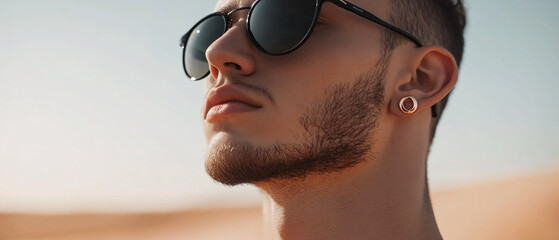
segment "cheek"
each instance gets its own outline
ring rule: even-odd
[[[308,43],[294,52],[284,56],[278,57],[268,58],[266,64],[270,66],[274,66],[273,70],[267,72],[267,81],[265,85],[275,93],[275,97],[278,103],[278,109],[284,119],[289,120],[285,124],[291,126],[298,122],[298,118],[293,116],[308,108],[315,102],[323,99],[326,89],[341,84],[351,84],[359,76],[364,72],[368,71],[375,63],[370,63],[365,59],[355,60],[362,56],[355,56],[359,53],[348,52],[346,48],[330,46],[334,44],[329,42],[314,45],[310,38]]]
[[[358,53],[344,51],[340,48],[330,48],[329,51],[318,49],[317,46],[304,47],[292,53],[292,56],[279,58],[273,60],[274,71],[272,81],[268,83],[271,89],[278,93],[278,102],[284,102],[286,106],[290,106],[290,113],[302,108],[306,108],[313,102],[324,97],[326,89],[342,84],[351,84],[362,74],[368,71],[376,62],[368,61],[362,57],[359,61],[355,61],[361,56],[356,56]]]

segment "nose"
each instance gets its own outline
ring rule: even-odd
[[[220,75],[236,75],[247,76],[253,74],[255,70],[255,66],[256,62],[254,56],[256,48],[251,44],[245,25],[244,26],[245,21],[238,21],[223,35],[209,46],[206,52],[206,57],[209,63],[211,75],[214,79],[218,79]]]

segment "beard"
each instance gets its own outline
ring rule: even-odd
[[[303,129],[303,141],[299,143],[280,143],[269,146],[256,146],[248,142],[232,142],[222,143],[218,141],[212,143],[206,156],[206,171],[215,180],[227,185],[234,185],[246,183],[253,183],[275,179],[291,178],[296,179],[303,179],[310,174],[330,173],[344,170],[373,157],[370,152],[374,142],[374,138],[383,105],[384,93],[384,80],[386,75],[388,59],[381,57],[375,66],[359,77],[352,83],[337,84],[326,89],[322,99],[315,100],[307,110],[306,108],[298,119]]]

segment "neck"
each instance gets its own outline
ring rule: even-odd
[[[335,173],[311,175],[303,179],[277,179],[255,184],[264,191],[264,202],[263,207],[266,239],[441,239],[432,210],[425,179],[425,158],[413,160],[414,156],[403,156],[400,150],[398,156],[390,156],[386,155],[365,161],[351,168]]]

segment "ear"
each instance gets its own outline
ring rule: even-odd
[[[446,96],[454,87],[457,81],[458,75],[458,69],[453,56],[446,49],[436,46],[431,46],[413,49],[411,55],[408,55],[404,66],[410,74],[403,75],[398,79],[394,90],[393,99],[390,100],[390,112],[402,117],[410,116],[401,111],[399,104],[402,99],[408,96],[412,96],[416,99],[418,104],[416,113],[426,110],[428,110]]]

